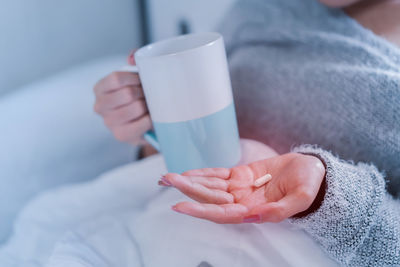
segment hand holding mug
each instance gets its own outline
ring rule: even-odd
[[[110,74],[98,82],[94,87],[94,92],[96,97],[96,101],[94,105],[95,112],[102,116],[105,124],[111,131],[117,140],[135,145],[141,145],[146,143],[143,138],[143,134],[152,128],[152,124],[146,104],[142,87],[138,74],[122,71],[118,71]],[[130,65],[136,65],[133,55],[134,50],[127,60]]]
[[[208,167],[231,167],[237,164],[241,155],[235,111],[223,37],[217,33],[198,33],[175,37],[147,45],[139,49],[128,59],[132,66],[124,67],[122,71],[114,73],[100,81],[94,88],[97,97],[95,111],[102,115],[106,124],[112,131],[117,139],[135,144],[142,143],[144,139],[163,154],[167,168],[170,172],[182,172],[187,170]],[[148,131],[153,126],[155,131]]]

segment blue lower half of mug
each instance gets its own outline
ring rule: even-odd
[[[239,137],[235,112],[234,105],[233,103],[219,111],[210,115],[200,118],[182,122],[165,123],[153,122],[156,135],[169,172],[181,173],[187,170],[210,167],[232,167],[237,164],[241,156]]]

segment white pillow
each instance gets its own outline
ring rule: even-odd
[[[36,194],[42,190],[68,183],[74,183],[91,179],[107,170],[134,160],[137,153],[137,148],[116,141],[103,124],[102,120],[93,111],[94,96],[92,89],[96,81],[125,63],[125,56],[114,56],[79,66],[49,78],[24,87],[17,90],[13,93],[0,98],[0,231],[0,244],[9,235],[13,221],[16,215],[23,205]]]

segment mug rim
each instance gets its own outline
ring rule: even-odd
[[[134,54],[135,58],[155,58],[168,57],[178,55],[185,53],[204,47],[212,45],[223,37],[219,32],[202,32],[200,33],[193,33],[176,36],[165,39],[152,43],[146,45],[138,49]],[[182,39],[194,38],[202,35],[206,36],[210,36],[215,37],[210,40],[202,42],[201,43],[190,48],[184,49],[179,51],[166,53],[158,55],[150,55],[152,54],[146,55],[145,53],[150,51],[160,46],[170,43],[178,41]]]

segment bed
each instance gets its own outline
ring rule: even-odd
[[[278,266],[283,267],[288,266],[337,266],[306,234],[294,228],[287,222],[276,224],[271,223],[261,224],[221,225],[173,212],[170,207],[186,197],[172,188],[163,188],[156,184],[161,174],[166,172],[164,161],[161,155],[155,155],[148,158],[116,168],[87,183],[66,186],[43,193],[28,204],[17,219],[14,233],[8,243],[0,249],[0,266],[18,267],[23,266],[74,267],[157,266],[192,267],[216,266]]]

